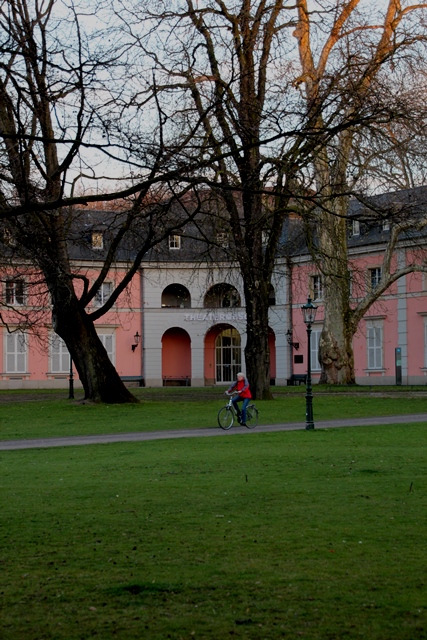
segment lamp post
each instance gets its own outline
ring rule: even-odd
[[[317,310],[317,306],[313,305],[310,297],[309,297],[306,304],[302,306],[303,317],[307,330],[307,347],[308,351],[307,364],[306,404],[306,430],[314,429],[313,412],[312,399],[313,401],[311,379],[311,327],[315,320]]]

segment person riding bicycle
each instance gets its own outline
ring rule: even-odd
[[[237,415],[239,423],[243,426],[246,426],[246,409],[249,403],[249,401],[252,397],[249,383],[244,373],[240,372],[237,375],[237,379],[230,387],[227,391],[227,395],[237,390],[238,394],[232,400],[233,405]],[[242,408],[241,412],[237,403],[241,401],[243,400]]]

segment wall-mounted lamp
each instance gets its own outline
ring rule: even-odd
[[[141,336],[139,335],[138,330],[134,336],[134,343],[131,347],[133,352],[134,352],[138,345],[140,341]]]
[[[286,331],[286,336],[288,344],[297,350],[299,349],[299,342],[293,342],[292,339],[292,332],[289,328],[287,332]]]

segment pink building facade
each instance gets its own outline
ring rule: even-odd
[[[225,263],[214,266],[184,259],[180,252],[181,244],[174,238],[170,243],[166,261],[145,261],[125,293],[121,295],[115,306],[96,323],[98,333],[119,374],[145,386],[184,385],[200,386],[229,384],[239,370],[244,370],[244,349],[246,341],[246,305],[241,278],[236,265]],[[399,279],[370,309],[360,323],[354,342],[356,381],[360,384],[395,384],[398,361],[402,384],[427,384],[427,276],[422,273],[411,273]],[[4,308],[2,314],[0,349],[0,388],[66,388],[70,375],[70,358],[65,345],[51,329],[49,310],[26,275],[9,277],[6,270],[2,278]],[[273,385],[286,385],[292,373],[305,374],[307,366],[307,335],[300,308],[310,295],[319,309],[311,336],[311,359],[314,384],[320,375],[317,351],[323,318],[321,278],[305,254],[292,259],[292,270],[287,262],[279,260],[272,281],[268,330],[271,362],[270,376]],[[350,248],[352,267],[355,274],[352,291],[355,303],[367,287],[374,287],[381,273],[384,245],[380,241]],[[39,314],[36,332],[15,330],[19,312],[30,308]],[[93,304],[102,304],[126,266],[119,263],[110,273]],[[403,266],[411,259],[411,247],[400,246],[395,255],[396,264]],[[98,265],[96,260],[76,265],[91,280],[95,279]]]

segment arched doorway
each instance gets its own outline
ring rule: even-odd
[[[239,331],[230,325],[217,325],[210,329],[205,338],[205,380],[207,384],[226,384],[231,382],[236,379],[237,373],[241,370],[242,366],[241,338]]]
[[[186,385],[190,386],[191,382],[191,340],[189,334],[183,329],[176,327],[168,329],[163,335],[162,340],[162,377],[164,386],[175,385]]]

